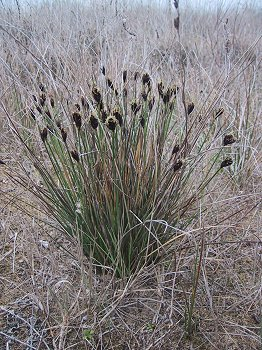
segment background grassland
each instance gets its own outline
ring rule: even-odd
[[[87,4],[55,1],[23,7],[18,1],[15,7],[0,6],[0,159],[4,164],[0,164],[0,213],[1,217],[0,236],[0,349],[27,349],[260,349],[262,336],[261,303],[262,268],[261,263],[261,114],[262,108],[261,30],[262,12],[248,6],[229,10],[221,6],[211,12],[190,8],[175,8],[172,3],[163,6],[102,0]],[[183,179],[177,202],[169,203],[162,186],[157,198],[158,210],[157,222],[167,229],[175,223],[175,236],[172,230],[172,243],[158,261],[130,273],[113,274],[97,268],[91,258],[83,255],[80,239],[64,235],[49,213],[51,206],[46,206],[34,194],[45,193],[45,184],[37,166],[42,160],[51,177],[55,175],[46,154],[48,145],[42,142],[40,134],[49,122],[48,143],[52,132],[60,131],[55,122],[61,119],[70,139],[70,153],[77,145],[77,128],[72,115],[83,97],[91,102],[93,86],[98,86],[109,107],[120,107],[122,114],[125,107],[124,99],[116,98],[106,79],[111,80],[119,91],[123,91],[123,71],[127,71],[128,104],[126,116],[132,116],[131,102],[136,98],[141,99],[143,74],[149,73],[152,88],[151,95],[159,99],[158,84],[161,80],[165,87],[179,87],[172,114],[174,125],[170,130],[161,159],[168,169],[174,165],[170,159],[173,147],[177,142],[185,146],[180,155],[184,166],[175,173]],[[52,124],[37,111],[42,92],[40,83],[44,86],[50,110],[52,97],[55,103],[55,118]],[[223,169],[209,182],[204,181],[213,175],[227,156],[234,160],[231,166]],[[18,137],[17,132],[34,152],[34,156],[29,157]],[[225,135],[232,135],[237,142],[224,148],[223,143]],[[141,121],[137,119],[137,132],[134,144],[138,143],[142,128]],[[184,127],[188,117],[192,132],[187,140]],[[192,101],[195,109],[188,116],[185,110]],[[141,193],[147,188],[148,182],[141,176],[142,182]],[[97,159],[92,166],[99,173],[101,166]],[[207,184],[199,196],[194,195],[203,183]],[[101,124],[109,140],[113,133]],[[174,20],[179,15],[179,31],[174,27]],[[224,111],[220,118],[213,119],[221,107]],[[139,73],[138,83],[133,82],[135,71]],[[59,147],[56,138],[52,147]],[[67,154],[64,160],[73,161]],[[167,216],[164,206],[171,211]],[[165,201],[161,202],[161,192]]]

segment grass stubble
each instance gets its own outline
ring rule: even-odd
[[[97,5],[92,9],[84,9],[75,4],[65,8],[59,4],[41,6],[41,20],[34,6],[30,7],[31,17],[19,7],[19,13],[2,8],[1,95],[1,266],[0,344],[2,348],[55,349],[136,349],[259,349],[261,344],[261,273],[260,194],[261,104],[261,44],[255,33],[260,14],[247,7],[239,14],[218,8],[214,22],[191,10],[183,12],[175,0],[170,14],[165,8],[156,13],[154,7],[129,8],[128,16],[117,2],[114,9]],[[85,23],[79,12],[97,13],[89,23]],[[54,14],[60,18],[59,31]],[[139,12],[148,20],[139,21]],[[242,21],[250,25],[244,32]],[[74,23],[72,32],[68,25]]]

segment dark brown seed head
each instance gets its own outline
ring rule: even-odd
[[[179,144],[175,144],[175,146],[174,146],[172,151],[172,155],[178,153],[180,149],[180,148]]]
[[[217,118],[223,114],[224,112],[224,108],[220,107],[222,108],[219,108],[219,109],[215,111],[215,118]]]
[[[83,95],[81,98],[81,103],[82,107],[87,109],[88,111],[89,107],[88,103],[85,97]]]
[[[100,103],[102,99],[101,93],[100,92],[98,88],[97,87],[93,87],[92,91],[92,95],[94,99],[97,103]]]
[[[117,124],[115,123],[117,122],[115,117],[111,116],[109,116],[106,121],[106,124],[109,129],[113,131],[115,130]]]
[[[46,100],[46,96],[43,92],[39,97],[39,102],[42,107],[45,105]]]
[[[112,111],[114,112],[112,113],[114,117],[115,117],[118,122],[120,126],[120,128],[123,124],[123,119],[121,114],[118,108],[116,108]]]
[[[63,127],[61,130],[61,135],[64,143],[66,143],[67,135],[67,133],[64,129]]]
[[[127,89],[125,87],[123,90],[123,96],[126,97],[127,97]]]
[[[177,93],[179,90],[180,89],[176,86],[173,86],[171,89],[171,94],[175,96],[173,97],[176,97]]]
[[[39,83],[39,89],[43,92],[47,91],[46,90],[43,84],[41,83]]]
[[[137,80],[139,76],[139,72],[135,72],[134,75],[134,81],[136,81]]]
[[[140,124],[142,127],[143,129],[145,125],[145,119],[142,115],[140,118]]]
[[[112,81],[108,78],[107,80],[107,84],[110,89],[114,90],[114,86]]]
[[[138,103],[136,102],[138,101],[133,101],[131,104],[131,109],[134,114],[137,114],[141,107],[142,106]]]
[[[182,167],[183,163],[182,160],[177,160],[173,166],[173,168],[174,172],[178,170]]]
[[[106,67],[102,66],[101,71],[104,76],[105,76],[106,73],[105,68]]]
[[[155,97],[154,96],[149,100],[148,105],[149,111],[151,112],[153,108],[155,101]]]
[[[37,102],[37,97],[34,95],[32,95],[34,101]]]
[[[92,113],[90,117],[90,122],[91,126],[93,129],[97,129],[97,128],[99,124],[98,120]]]
[[[72,116],[77,128],[80,129],[80,128],[82,124],[81,117],[80,113],[76,112],[74,112]]]
[[[101,119],[103,123],[105,123],[107,118],[107,114],[105,110],[102,110],[101,113]]]
[[[179,5],[179,0],[174,0],[174,6],[177,10]]]
[[[5,165],[5,162],[1,160],[0,159],[0,164],[3,165]]]
[[[220,168],[223,168],[229,166],[233,164],[233,162],[232,158],[228,157],[224,160],[223,160],[220,166]]]
[[[236,142],[236,140],[233,135],[225,135],[223,140],[223,144],[224,146],[232,144]]]
[[[142,77],[142,81],[143,85],[147,85],[150,86],[150,77],[148,73],[144,73]]]
[[[188,104],[187,109],[187,114],[189,115],[193,112],[194,108],[194,103],[192,102]]]
[[[47,138],[48,130],[47,128],[44,128],[40,133],[41,138],[43,142],[45,142]]]
[[[127,79],[127,70],[124,70],[123,72],[122,79],[123,77],[123,82],[126,83]]]
[[[163,97],[164,91],[164,86],[162,82],[159,82],[158,85],[158,91],[160,96]]]
[[[75,105],[76,109],[80,112],[81,109],[79,104],[77,102]]]
[[[80,157],[78,152],[76,150],[72,150],[74,151],[71,151],[71,155],[74,160],[78,162],[80,161]]]
[[[174,17],[174,26],[177,31],[179,30],[179,24],[180,20],[179,22],[179,17],[178,15],[175,19]]]
[[[167,89],[166,93],[164,93],[164,95],[162,97],[164,104],[168,104],[170,100],[171,97],[171,93],[170,89]]]
[[[146,101],[148,96],[148,94],[144,89],[141,94],[142,97],[144,101]]]
[[[59,120],[57,121],[56,122],[57,127],[61,130],[62,128],[61,120],[60,122]]]
[[[50,97],[50,104],[53,109],[55,105],[54,98],[53,97]]]

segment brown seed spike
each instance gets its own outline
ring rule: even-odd
[[[179,160],[177,161],[176,161],[173,167],[174,172],[175,172],[181,168],[183,164],[184,163],[180,160]]]
[[[0,159],[0,164],[3,165],[5,165],[5,162],[1,160]]]
[[[80,129],[82,124],[81,117],[80,113],[76,112],[74,112],[72,116],[77,128]]]
[[[178,153],[180,149],[180,146],[178,144],[174,144],[176,145],[174,146],[172,151],[172,155]]]
[[[177,31],[179,30],[179,25],[180,19],[179,21],[179,17],[178,15],[175,19],[174,17],[174,26]]]
[[[97,128],[99,125],[98,119],[93,115],[91,115],[90,118],[90,123],[93,129],[97,129]]]
[[[106,111],[102,110],[101,115],[101,119],[103,123],[105,123],[107,118],[107,114]]]
[[[80,112],[81,109],[79,104],[77,102],[75,105],[76,109]]]
[[[108,117],[106,121],[107,127],[112,131],[114,131],[116,127],[116,120],[115,118],[111,116],[112,117]]]
[[[71,151],[71,155],[74,160],[78,162],[80,161],[80,157],[78,152],[76,150],[72,150],[74,151]]]
[[[95,86],[92,90],[92,94],[94,99],[97,103],[100,103],[102,99],[102,98],[101,94],[98,88],[96,87]]]
[[[57,128],[58,127],[61,131],[62,127],[61,121],[56,121]]]
[[[236,142],[236,140],[233,135],[225,135],[224,138],[223,142],[223,146],[226,146],[232,144]]]
[[[134,100],[131,104],[131,108],[132,112],[136,115],[140,109],[141,107],[142,106],[135,101]]]
[[[139,72],[135,72],[134,75],[134,81],[136,81],[137,80],[139,76]]]
[[[104,76],[105,76],[106,73],[105,68],[106,67],[102,66],[101,71]]]
[[[154,96],[149,100],[148,105],[150,113],[151,112],[153,108],[155,101],[155,97]]]
[[[194,108],[194,103],[192,102],[188,104],[187,109],[187,114],[189,115],[193,112]]]
[[[150,77],[148,73],[144,73],[142,77],[142,81],[143,85],[148,85],[149,87],[151,82],[150,81]]]
[[[233,162],[232,158],[228,157],[224,160],[223,160],[220,166],[220,168],[222,168],[227,167],[233,164]]]
[[[81,98],[81,103],[82,107],[87,109],[88,111],[89,107],[88,103],[84,96],[83,95]]]
[[[140,124],[142,127],[143,129],[145,125],[145,118],[141,116],[140,119]]]
[[[45,128],[40,132],[40,136],[43,142],[45,142],[47,139],[48,130],[49,129]]]
[[[124,70],[123,72],[122,79],[123,77],[123,82],[126,83],[127,79],[127,70]]]
[[[114,86],[112,81],[108,78],[107,80],[107,84],[110,89],[114,90]]]
[[[67,135],[67,133],[64,129],[63,127],[61,130],[61,135],[64,143],[66,143]]]
[[[53,109],[55,105],[54,98],[53,97],[50,97],[50,104]]]
[[[115,117],[118,122],[120,126],[120,128],[123,124],[123,119],[118,109],[115,109],[112,114],[113,114],[114,118]]]
[[[46,90],[43,84],[41,83],[39,83],[39,89],[43,92],[47,91]]]
[[[158,85],[158,91],[160,96],[163,97],[164,91],[164,86],[162,82],[159,82]]]

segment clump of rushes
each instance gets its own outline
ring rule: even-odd
[[[221,169],[232,164],[232,158],[226,158],[221,162],[224,146],[233,143],[233,135],[224,136],[224,128],[217,128],[216,111],[203,112],[204,123],[192,123],[192,128],[186,132],[186,122],[177,111],[176,97],[177,88],[164,82],[154,85],[148,74],[143,74],[141,84],[137,83],[137,75],[129,82],[127,98],[112,98],[114,91],[110,88],[102,102],[102,91],[96,86],[85,92],[85,97],[80,98],[79,104],[73,105],[76,111],[70,112],[71,101],[48,101],[43,108],[34,96],[34,108],[41,107],[43,111],[42,117],[36,115],[31,127],[39,126],[40,137],[45,146],[38,149],[32,148],[39,140],[39,136],[32,132],[35,142],[16,129],[16,123],[12,125],[26,145],[26,149],[41,177],[41,186],[37,181],[31,187],[33,192],[45,205],[62,232],[73,237],[80,237],[84,254],[97,265],[114,272],[119,277],[129,276],[145,266],[160,259],[172,249],[170,243],[177,234],[177,227],[184,230],[194,217],[194,205],[204,196],[208,194],[208,183],[221,173]],[[45,112],[48,105],[54,105],[53,118],[48,118]],[[26,174],[23,181],[19,176],[19,181],[28,189],[28,178]],[[191,104],[188,108],[188,115],[193,111],[195,105]],[[127,74],[123,72],[122,83],[126,82]],[[222,125],[226,125],[226,119],[218,122]],[[86,115],[90,115],[87,122],[83,122]],[[213,144],[221,146],[210,149]],[[89,107],[87,101],[92,101]],[[223,138],[223,144],[218,142]],[[43,121],[47,126],[43,128]]]

